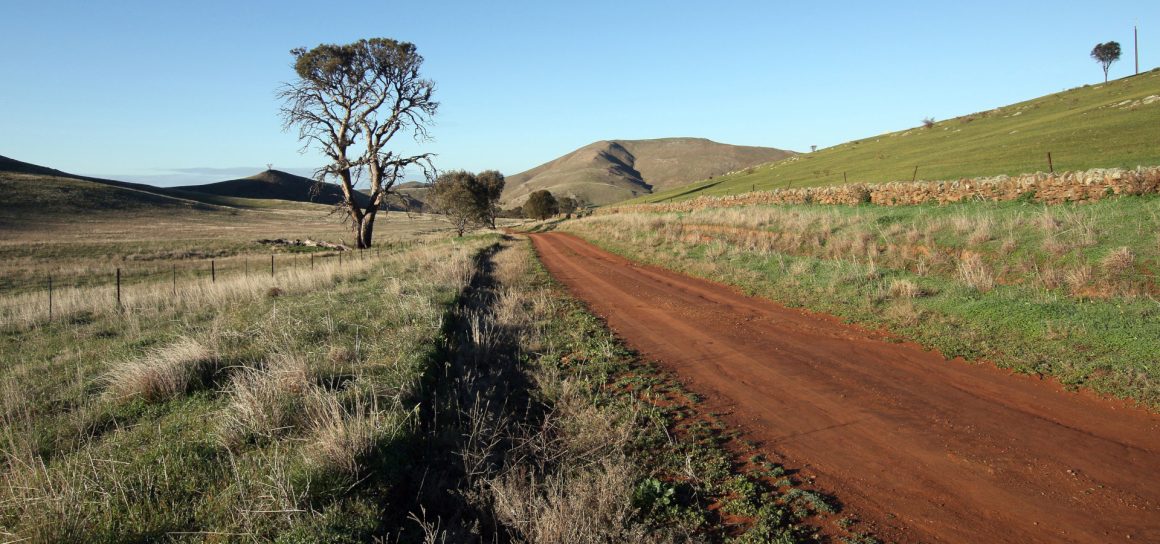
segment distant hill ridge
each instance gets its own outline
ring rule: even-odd
[[[343,199],[342,189],[337,185],[330,183],[317,184],[316,180],[272,169],[248,177],[206,184],[175,187],[175,190],[222,196],[258,199],[275,199],[302,202],[311,202],[325,204],[336,204]],[[366,205],[370,198],[357,192],[356,199],[360,205]]]
[[[521,205],[532,191],[547,189],[557,196],[577,197],[593,204],[604,205],[707,178],[792,156],[794,152],[774,148],[728,145],[701,138],[664,138],[647,140],[604,140],[592,143],[532,169],[508,177],[502,201],[507,208]]]

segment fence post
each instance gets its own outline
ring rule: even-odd
[[[844,170],[843,175],[843,182],[846,183],[847,183],[847,174]]]
[[[311,253],[310,258],[310,262],[311,270],[315,269],[314,268],[314,255],[315,254]]]
[[[341,268],[342,262],[342,254],[341,250],[338,254],[340,268]]]
[[[1047,158],[1049,165],[1049,171],[1050,173],[1054,173],[1053,163],[1052,158],[1051,152],[1047,152]]]
[[[49,273],[47,282],[48,290],[48,320],[51,322],[53,319],[53,288],[52,277]]]
[[[216,283],[216,269],[215,260],[211,258],[211,283]]]
[[[121,269],[117,267],[116,272],[116,302],[118,311],[122,310],[121,293]]]
[[[916,165],[914,169],[914,172],[912,176],[912,182],[914,182],[916,180],[917,176],[918,166]]]
[[[271,277],[273,277],[275,273],[275,271],[274,254],[271,254],[270,259],[270,271]]]
[[[174,297],[176,297],[176,266],[175,262],[172,266],[172,292]]]

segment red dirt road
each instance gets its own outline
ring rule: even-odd
[[[1064,391],[1049,382],[945,358],[914,345],[891,343],[866,330],[744,295],[720,285],[624,260],[565,233],[531,235],[544,266],[633,348],[675,372],[693,390],[729,407],[732,420],[788,465],[816,477],[819,488],[834,493],[848,511],[869,522],[882,538],[906,542],[1160,542],[1160,416],[1120,403]]]

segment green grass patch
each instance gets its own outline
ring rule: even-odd
[[[704,195],[718,196],[760,190],[842,184],[848,182],[910,181],[915,176],[921,180],[947,180],[1048,171],[1047,153],[1051,152],[1055,171],[1078,171],[1090,169],[1160,164],[1160,149],[1155,144],[1155,129],[1160,123],[1160,70],[1153,71],[1103,84],[1089,85],[1006,106],[937,122],[927,129],[915,118],[915,128],[868,137],[739,172],[629,200],[627,204],[683,200]]]

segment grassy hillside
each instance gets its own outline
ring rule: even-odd
[[[727,145],[700,138],[666,138],[651,140],[617,140],[596,142],[525,172],[508,177],[503,202],[508,206],[520,205],[532,191],[546,189],[556,195],[577,197],[594,204],[608,204],[661,189],[682,185],[698,179],[721,174],[789,156],[792,152],[769,148]]]
[[[320,209],[308,199],[289,199],[277,200],[264,195],[250,198],[225,191],[214,192],[201,192],[184,188],[169,188],[77,175],[0,156],[0,182],[10,195],[5,207],[0,213],[0,220],[19,217],[31,212],[41,215],[57,215],[81,212],[117,212],[153,208],[188,208],[208,210],[220,207],[266,209]]]
[[[207,184],[176,187],[175,190],[185,193],[196,193],[227,197],[261,200],[271,199],[298,202],[305,202],[332,205],[339,202],[343,198],[341,189],[337,185],[326,183],[317,188],[315,180],[272,169],[249,177]],[[360,205],[365,205],[370,199],[361,193],[356,193],[356,199]]]
[[[1051,151],[1055,171],[1111,167],[1130,167],[1160,164],[1160,143],[1156,140],[1160,123],[1160,69],[1100,85],[1086,86],[1003,107],[937,122],[928,128],[919,123],[912,129],[868,137],[744,171],[641,197],[633,202],[652,202],[780,188],[840,184],[846,182],[883,182],[913,179],[917,165],[917,179],[942,180],[1048,171],[1047,153]]]

